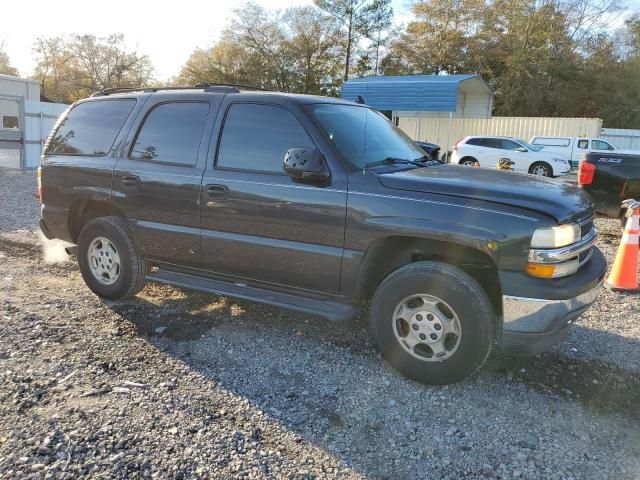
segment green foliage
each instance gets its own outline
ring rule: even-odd
[[[65,103],[69,103],[88,96],[92,93],[101,89],[146,86],[152,81],[153,70],[149,57],[125,50],[123,35],[113,34],[102,38],[91,35],[73,35],[69,37],[42,37],[37,40],[34,47],[37,61],[34,77],[42,82],[42,93],[52,100]]]
[[[637,17],[630,19],[622,32],[611,34],[609,24],[613,14],[620,12],[617,3],[604,0],[428,0],[414,4],[412,9],[413,19],[393,42],[382,66],[385,74],[447,74],[476,72],[481,74],[495,92],[495,114],[507,116],[529,116],[600,117],[608,127],[640,128],[640,23]]]
[[[344,66],[344,81],[348,80],[353,57],[353,51],[358,45],[359,41],[363,36],[375,41],[377,45],[376,51],[378,56],[380,47],[384,43],[383,32],[392,24],[393,12],[390,0],[314,0],[314,4],[337,21],[341,28],[343,45],[345,49]]]
[[[13,76],[18,76],[19,74],[18,70],[11,65],[10,59],[8,55],[4,49],[4,41],[0,45],[0,74],[10,75]]]
[[[337,95],[339,91],[339,73],[343,48],[340,39],[340,33],[336,23],[312,7],[295,7],[282,12],[268,12],[257,4],[249,3],[235,11],[235,16],[219,40],[209,49],[195,51],[182,69],[175,84],[192,85],[200,82],[215,83],[236,83],[258,86],[274,90],[312,94]]]

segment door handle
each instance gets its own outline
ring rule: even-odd
[[[121,177],[121,179],[123,186],[130,187],[134,187],[138,186],[141,182],[139,177],[134,175],[125,175]]]
[[[224,185],[211,184],[205,187],[206,194],[210,197],[219,198],[226,198],[228,194],[228,188]]]

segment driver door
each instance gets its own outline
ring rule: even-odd
[[[272,284],[338,294],[343,251],[347,194],[346,174],[329,163],[332,179],[326,184],[318,185],[297,182],[283,171],[283,160],[288,149],[298,147],[314,148],[316,144],[309,132],[313,125],[304,125],[291,110],[278,104],[233,102],[227,105],[225,115],[214,131],[220,132],[217,153],[208,162],[201,189],[202,259],[206,268],[216,274]]]

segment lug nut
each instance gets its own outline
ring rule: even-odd
[[[434,329],[439,331],[442,328],[440,324],[435,324],[434,327]]]
[[[434,317],[432,314],[428,314],[427,316],[427,320],[429,321],[433,321]]]
[[[430,336],[430,337],[432,340],[436,340],[438,338],[436,334],[434,333],[433,332]]]
[[[417,330],[419,329],[418,325],[414,324],[413,323],[412,328],[413,330]]]
[[[421,314],[417,314],[416,316],[416,320],[419,321],[421,321],[423,318]]]
[[[422,340],[426,340],[426,335],[424,334],[420,334],[419,337]]]

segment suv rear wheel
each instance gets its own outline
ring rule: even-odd
[[[373,336],[382,354],[391,365],[407,377],[429,384],[445,384],[458,381],[480,368],[490,353],[493,340],[493,315],[489,298],[477,282],[462,270],[447,264],[436,262],[417,262],[396,270],[383,281],[374,294],[371,310],[371,327]]]
[[[83,227],[78,240],[78,261],[83,278],[88,287],[98,296],[109,299],[119,299],[133,296],[143,288],[145,280],[146,264],[139,254],[127,221],[121,217],[113,216],[96,218],[89,222]]]

